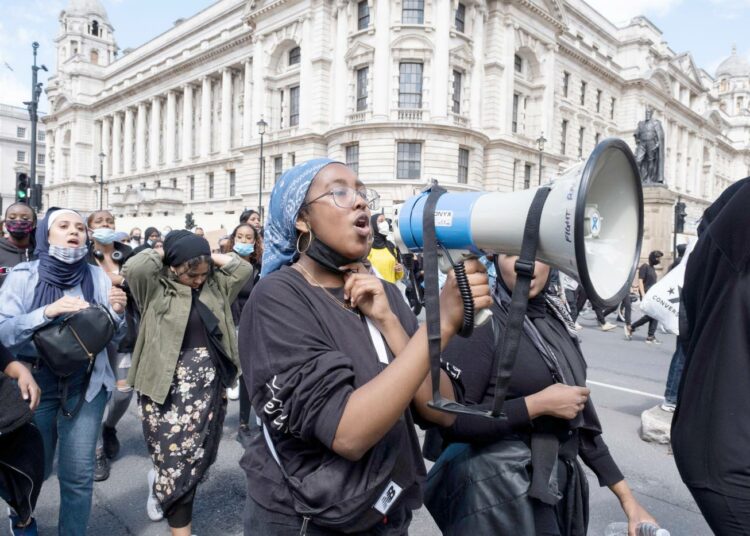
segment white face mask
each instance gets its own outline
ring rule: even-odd
[[[84,245],[80,247],[70,247],[51,245],[50,244],[48,252],[49,255],[67,264],[74,264],[84,258],[88,252],[88,247]]]
[[[387,221],[382,221],[377,224],[378,230],[380,234],[384,235],[388,235],[390,231],[390,229],[389,225]]]

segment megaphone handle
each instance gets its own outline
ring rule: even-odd
[[[474,327],[475,310],[473,296],[466,272],[464,262],[455,263],[454,264],[447,251],[443,250],[453,265],[454,272],[458,288],[460,292],[463,304],[463,324],[458,334],[463,337],[470,337],[473,331]]]

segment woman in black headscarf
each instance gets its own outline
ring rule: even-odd
[[[143,244],[137,247],[133,250],[133,254],[136,254],[147,249],[152,249],[158,240],[162,238],[160,233],[158,229],[154,227],[148,227],[144,233],[145,239]]]
[[[506,420],[460,415],[451,427],[442,429],[444,451],[428,476],[425,503],[445,534],[527,534],[563,536],[585,536],[588,522],[588,491],[586,478],[578,461],[579,456],[597,475],[600,485],[607,485],[616,494],[628,518],[630,535],[634,536],[637,523],[654,520],[636,501],[601,437],[601,427],[586,386],[586,364],[580,349],[574,325],[561,301],[546,291],[551,267],[536,261],[529,302],[514,369],[503,408]],[[442,358],[461,371],[456,386],[463,391],[466,403],[491,410],[495,390],[494,359],[507,322],[510,303],[516,280],[514,265],[517,257],[500,255],[497,262],[498,274],[492,311],[497,323],[495,332],[490,322],[476,329],[470,339],[454,338],[444,352]]]
[[[239,366],[231,304],[253,272],[252,266],[235,255],[211,254],[209,244],[205,239],[185,230],[171,231],[164,241],[163,251],[151,249],[134,256],[125,264],[123,272],[141,312],[142,321],[133,353],[128,381],[138,392],[144,434],[155,468],[148,475],[150,492],[146,510],[152,520],[158,520],[164,511],[174,536],[191,535],[192,508],[197,485],[215,459],[218,449],[227,402],[225,388],[235,383]]]

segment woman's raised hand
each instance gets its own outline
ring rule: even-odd
[[[440,295],[440,304],[441,324],[442,330],[451,329],[451,335],[457,333],[462,327],[464,318],[463,303],[454,273],[451,269]],[[476,311],[490,307],[492,302],[486,270],[480,261],[476,259],[470,259],[465,262],[465,269],[471,290]]]
[[[381,280],[376,276],[368,272],[366,268],[360,263],[357,263],[340,267],[344,270],[350,270],[344,277],[344,300],[352,307],[356,307],[367,317],[376,323],[381,323],[387,320],[393,313],[391,309]]]
[[[541,391],[526,397],[526,403],[529,416],[532,419],[542,415],[548,415],[562,419],[573,420],[584,407],[591,390],[585,387],[573,386],[558,383],[547,387]]]
[[[70,296],[63,296],[63,297],[52,303],[47,306],[44,311],[44,315],[48,318],[54,318],[61,315],[72,313],[88,308],[90,304],[81,298]]]

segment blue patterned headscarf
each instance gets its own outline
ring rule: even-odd
[[[264,228],[264,247],[262,264],[261,277],[267,275],[292,262],[296,253],[297,231],[295,225],[299,211],[303,204],[311,183],[320,170],[329,164],[342,163],[326,158],[318,158],[298,165],[284,172],[275,185],[271,195],[267,219]]]

